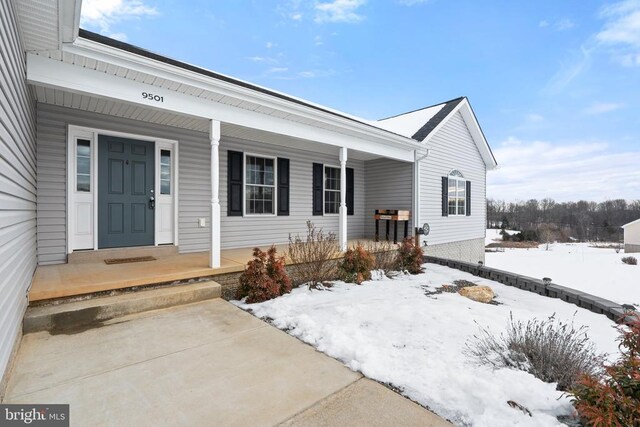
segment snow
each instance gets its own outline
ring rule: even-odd
[[[485,242],[485,246],[490,244],[492,243],[499,242],[503,241],[502,235],[500,235],[501,229],[486,229]],[[506,234],[513,235],[519,233],[519,231],[513,230],[505,230]]]
[[[610,359],[615,359],[617,334],[613,323],[604,316],[595,314],[559,300],[547,298],[439,265],[425,264],[426,273],[414,276],[401,276],[394,279],[383,278],[366,282],[360,286],[338,282],[328,291],[311,291],[304,287],[294,289],[290,294],[259,304],[248,305],[238,301],[234,303],[259,317],[272,319],[273,324],[366,376],[400,389],[403,394],[459,425],[480,426],[514,425],[523,426],[551,426],[560,425],[555,416],[572,413],[572,406],[568,397],[556,390],[555,384],[544,383],[528,373],[506,368],[496,369],[478,365],[463,353],[466,344],[483,326],[498,334],[506,328],[511,312],[515,320],[544,319],[554,314],[558,320],[589,326],[588,333],[600,352],[610,353]],[[453,293],[426,296],[424,292],[456,280],[463,279],[491,286],[501,305],[482,304]],[[507,400],[513,400],[532,411],[532,418],[507,405]]]
[[[423,126],[439,111],[443,108],[446,103],[445,103],[425,108],[393,117],[373,122],[375,126],[398,134],[410,138]]]
[[[555,283],[589,293],[622,304],[631,304],[640,307],[640,266],[623,264],[621,260],[625,255],[622,250],[617,254],[613,248],[591,248],[589,243],[556,243],[550,245],[548,252],[544,245],[531,249],[505,249],[504,252],[486,253],[486,266],[537,278],[550,277]]]

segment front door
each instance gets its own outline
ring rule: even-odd
[[[108,248],[154,245],[154,210],[155,206],[154,191],[154,171],[155,163],[153,142],[103,135],[98,136],[98,248]]]

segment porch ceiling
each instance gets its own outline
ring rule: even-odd
[[[96,97],[62,90],[39,86],[31,86],[37,101],[43,103],[50,104],[92,112],[143,121],[157,124],[189,129],[202,132],[209,132],[209,120],[174,113],[164,110],[151,108],[105,98]]]

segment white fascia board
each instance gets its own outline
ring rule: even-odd
[[[59,22],[59,39],[61,43],[71,43],[78,37],[79,31],[79,26],[82,0],[59,0],[58,6]]]
[[[623,227],[623,229],[627,227],[631,226],[635,224],[640,223],[640,218],[636,220],[621,226],[622,229]]]
[[[465,97],[448,115],[448,116],[437,125],[423,141],[424,144],[427,144],[456,112],[460,111],[461,114],[474,141],[486,166],[487,170],[492,170],[498,167],[497,163],[483,134],[475,116],[467,99]]]
[[[388,158],[409,162],[413,162],[413,149],[395,146],[383,140],[357,138],[327,129],[312,126],[232,106],[195,97],[155,86],[77,66],[30,53],[27,57],[27,81],[31,84],[60,89],[72,92],[110,99],[155,109],[164,110],[199,118],[211,119],[270,132],[287,135],[314,142],[361,151]],[[163,98],[162,102],[142,98],[143,91]]]
[[[388,144],[392,144],[413,149],[420,148],[420,143],[414,140],[356,120],[337,116],[326,111],[321,111],[314,108],[296,103],[234,84],[210,77],[178,67],[108,46],[89,40],[79,38],[72,44],[63,45],[63,51],[93,59],[190,86],[261,105],[267,107],[343,129],[358,132],[370,137],[383,140]],[[313,106],[311,102],[301,100]],[[332,111],[325,107],[317,107]],[[290,95],[281,94],[292,98]]]

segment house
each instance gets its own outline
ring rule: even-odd
[[[624,249],[625,253],[636,253],[640,252],[640,219],[636,220],[622,226],[624,233]]]
[[[459,98],[420,110],[377,121],[370,121],[188,64],[118,41],[79,29],[80,1],[9,0],[0,3],[2,66],[0,100],[0,373],[4,372],[21,332],[21,325],[36,268],[67,263],[73,254],[117,248],[170,246],[180,254],[208,253],[208,268],[219,268],[222,250],[286,243],[290,234],[303,233],[307,219],[336,234],[343,250],[349,240],[373,237],[375,208],[412,210],[412,229],[429,225],[429,234],[420,236],[428,253],[473,262],[484,259],[486,172],[497,165],[467,98]]]

